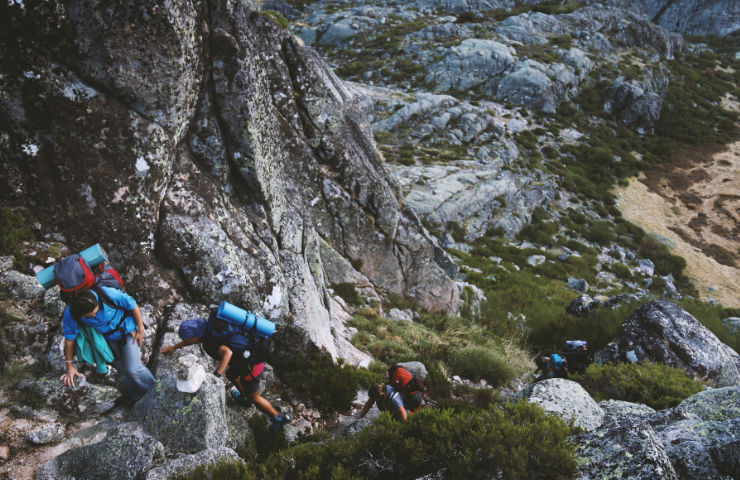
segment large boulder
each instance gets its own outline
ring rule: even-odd
[[[157,439],[143,431],[142,426],[135,423],[120,424],[116,431],[110,433],[101,442],[72,449],[50,460],[37,471],[35,476],[35,480],[97,480],[103,478],[113,480],[132,480],[139,479],[147,471],[164,460],[165,449]]]
[[[117,399],[121,397],[122,393],[114,387],[89,383],[86,379],[78,379],[73,387],[67,387],[59,379],[59,375],[55,373],[36,379],[29,379],[19,382],[16,388],[16,394],[25,400],[28,405],[52,409],[70,417],[80,419],[96,418],[112,409]]]
[[[621,327],[617,335],[617,339],[595,355],[600,359],[610,361],[626,361],[637,362],[648,361],[665,364],[683,369],[690,375],[709,382],[715,386],[725,386],[740,385],[740,374],[737,366],[738,354],[722,342],[710,331],[691,315],[674,303],[666,300],[656,300],[643,305],[629,317]]]
[[[553,414],[568,422],[573,421],[574,425],[582,428],[587,431],[591,431],[597,428],[604,422],[604,412],[582,386],[575,382],[563,379],[550,379],[534,383],[523,390],[514,395],[514,399],[523,398],[542,407],[548,413]]]
[[[664,446],[676,472],[681,479],[734,479],[740,470],[740,440],[737,435],[740,430],[740,417],[720,421],[698,421],[687,420],[656,428],[657,434]]]
[[[578,466],[578,479],[587,480],[626,478],[637,480],[665,479],[670,480],[678,479],[667,453],[660,439],[649,423],[638,417],[627,417],[620,422],[610,423],[594,431],[572,437],[576,447],[576,459]]]
[[[135,404],[131,411],[131,418],[140,422],[144,429],[157,438],[172,452],[195,453],[205,449],[221,447],[225,444],[228,434],[225,407],[225,391],[223,382],[212,375],[208,374],[205,381],[196,393],[186,393],[178,391],[176,376],[169,372],[161,377],[156,385],[150,389],[144,397]]]
[[[648,406],[643,404],[639,404],[618,400],[606,400],[598,403],[599,407],[603,410],[605,415],[604,420],[605,423],[622,423],[625,419],[633,417],[648,417],[656,412],[655,410]]]
[[[605,111],[614,115],[625,124],[644,130],[651,129],[661,116],[663,98],[660,93],[653,91],[636,81],[626,81],[621,77],[612,85],[610,97],[604,107]]]
[[[709,389],[695,394],[683,400],[676,408],[693,415],[705,421],[713,420],[718,421],[726,420],[736,418],[740,418],[740,387],[724,387],[726,388]]]
[[[740,469],[740,440],[737,433],[740,429],[740,387],[726,387],[702,391],[687,398],[676,407],[655,413],[647,417],[661,440],[679,477],[683,479],[710,478],[731,479]]]
[[[243,459],[237,455],[235,451],[226,447],[218,447],[204,450],[195,454],[187,455],[181,455],[161,466],[149,470],[143,478],[146,480],[167,480],[174,477],[185,474],[199,466],[215,463],[222,461],[230,461],[236,463],[244,463]]]
[[[426,82],[435,84],[435,90],[440,92],[452,89],[466,90],[486,83],[492,78],[502,73],[516,61],[512,47],[492,40],[472,39],[466,39],[460,45],[452,47],[449,54],[437,64],[430,66],[429,72],[425,78]]]

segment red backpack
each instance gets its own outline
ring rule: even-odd
[[[92,289],[96,291],[103,300],[110,304],[106,296],[99,287],[110,287],[125,291],[124,283],[116,269],[106,262],[102,263],[93,271],[81,255],[77,254],[73,254],[57,262],[54,267],[54,275],[56,282],[60,288],[60,297],[68,304],[75,292],[85,289]]]
[[[426,389],[422,380],[397,363],[391,367],[388,372],[391,386],[405,395],[413,395],[417,393],[423,393]]]

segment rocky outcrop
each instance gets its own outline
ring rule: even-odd
[[[158,382],[132,409],[131,418],[141,423],[145,431],[159,439],[167,449],[173,452],[196,453],[202,450],[220,447],[225,444],[228,433],[225,409],[225,393],[223,382],[212,375],[208,375],[201,387],[195,394],[178,392],[174,375],[164,374]]]
[[[681,402],[674,410],[679,410],[704,421],[721,421],[736,418],[740,418],[740,387],[725,387],[723,388],[711,389],[692,395]]]
[[[659,437],[647,422],[637,417],[633,417],[628,421],[615,424],[611,423],[595,431],[574,437],[578,467],[578,479],[592,479],[625,478],[645,480],[658,478],[672,480],[678,479],[670,460]]]
[[[35,480],[91,480],[103,478],[114,480],[133,480],[141,477],[143,473],[164,460],[164,447],[157,439],[144,432],[141,426],[135,423],[127,423],[119,426],[116,431],[111,433],[102,441],[94,444],[72,449],[50,460],[37,471],[35,476]]]
[[[396,172],[402,185],[408,189],[407,202],[416,212],[437,228],[445,229],[449,221],[458,225],[467,233],[464,240],[471,241],[484,235],[489,231],[501,227],[511,238],[528,224],[531,214],[537,206],[547,206],[554,200],[556,185],[551,181],[540,182],[534,177],[518,176],[507,170],[488,169],[473,165],[431,166],[397,167]],[[419,185],[419,177],[427,179]]]
[[[679,32],[685,35],[707,35],[712,34],[722,36],[728,35],[740,29],[740,7],[736,1],[730,0],[713,0],[707,1],[685,0],[640,0],[636,1],[610,0],[607,3],[640,11],[657,23],[669,30]]]
[[[740,420],[740,387],[727,387],[700,392],[686,399],[674,408],[656,412],[646,406],[611,400],[599,404],[605,411],[605,421],[601,427],[591,432],[573,437],[576,447],[579,479],[633,478],[645,479],[654,478],[694,479],[699,478],[732,479],[738,470],[738,440],[737,433]]]
[[[162,300],[188,293],[204,303],[226,301],[264,312],[283,326],[287,317],[297,319],[278,332],[294,327],[307,342],[339,356],[331,328],[319,244],[321,239],[360,270],[374,288],[412,298],[429,311],[452,312],[459,302],[455,284],[439,263],[451,263],[411,212],[401,207],[390,177],[376,151],[368,123],[356,107],[356,100],[313,50],[257,12],[250,3],[230,3],[214,0],[167,3],[126,2],[109,7],[74,2],[58,10],[49,7],[27,8],[20,2],[6,8],[1,27],[13,40],[3,42],[0,89],[3,93],[0,111],[6,119],[2,144],[3,204],[14,206],[54,205],[59,208],[39,210],[39,221],[46,231],[63,232],[75,250],[88,244],[91,231],[107,250],[116,266],[124,273],[129,291],[140,301],[161,308]]]
[[[617,339],[595,356],[603,361],[625,361],[636,362],[649,361],[666,364],[685,370],[688,374],[707,381],[716,386],[740,385],[740,374],[737,366],[738,354],[718,340],[716,336],[691,315],[672,302],[662,300],[649,302],[641,307],[627,319],[618,332]]]
[[[51,375],[35,379],[23,380],[16,385],[16,393],[27,400],[28,404],[52,409],[60,412],[72,418],[96,418],[112,409],[117,399],[122,396],[122,392],[111,386],[90,383],[85,379],[77,379],[74,387],[69,388],[61,383],[57,374],[53,373]]]
[[[704,478],[733,478],[740,466],[738,462],[740,445],[737,433],[740,427],[740,387],[727,387],[700,392],[686,399],[674,408],[652,415],[649,419],[663,444],[679,478],[685,479]],[[666,421],[672,418],[676,420]]]
[[[225,460],[238,463],[243,461],[234,450],[224,447],[219,447],[206,450],[190,455],[181,455],[159,467],[149,470],[143,478],[146,480],[167,480],[175,476],[185,474],[199,466],[215,463]]]
[[[553,414],[587,431],[595,430],[603,423],[604,413],[599,406],[579,384],[569,380],[561,379],[548,379],[530,385],[520,392],[514,395],[513,399],[524,398],[531,403],[539,404],[547,413]]]
[[[439,63],[431,66],[424,81],[434,84],[437,91],[446,91],[452,88],[454,89],[467,90],[487,82],[492,78],[502,73],[516,61],[513,48],[492,40],[472,39],[467,39],[457,46],[451,48],[446,58]]]

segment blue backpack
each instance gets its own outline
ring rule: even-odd
[[[557,354],[551,354],[550,357],[551,363],[555,371],[558,372],[562,371],[565,360],[559,355]]]
[[[217,351],[219,346],[224,345],[231,349],[235,356],[242,357],[245,351],[250,351],[250,362],[257,363],[264,360],[266,339],[257,334],[256,325],[256,321],[252,329],[245,329],[242,325],[238,325],[218,317],[216,310],[212,310],[206,323],[205,331],[203,341],[203,346],[207,353],[214,358],[219,358]]]

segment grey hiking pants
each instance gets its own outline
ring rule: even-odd
[[[138,343],[133,342],[132,335],[126,335],[118,340],[108,342],[111,349],[115,357],[112,363],[113,367],[117,370],[123,382],[128,394],[134,401],[138,401],[156,382],[155,378],[148,368],[141,361],[141,352]]]

